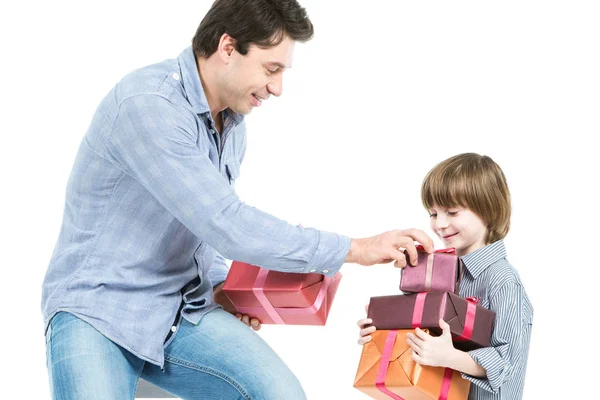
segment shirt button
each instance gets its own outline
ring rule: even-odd
[[[172,326],[171,329],[172,332],[175,333],[177,329],[177,327],[176,326]]]
[[[316,269],[311,269],[310,272],[316,272]]]
[[[172,74],[173,79],[177,80],[177,82],[180,78],[179,74],[175,72],[175,73]]]
[[[213,129],[210,130],[211,134],[215,134],[215,130]]]
[[[325,269],[321,272],[326,273],[330,272],[329,271],[328,269]]]

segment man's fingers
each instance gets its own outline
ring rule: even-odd
[[[250,320],[249,316],[245,315],[242,318],[242,322],[248,326],[250,326]]]
[[[255,318],[252,318],[250,321],[251,328],[256,331],[260,330],[261,326],[261,324],[259,320]]]
[[[426,233],[421,230],[417,229],[408,229],[400,231],[402,236],[407,236],[411,238],[413,242],[415,241],[423,245],[426,252],[430,253],[434,252],[434,242]],[[414,243],[413,246],[414,248]]]
[[[406,258],[403,252],[400,251],[396,249],[392,249],[392,251],[391,256],[396,260],[394,264],[395,267],[402,268],[406,266]]]
[[[412,238],[405,236],[401,236],[398,241],[406,251],[402,253],[402,258],[404,262],[404,266],[409,264],[413,266],[417,264],[418,260],[418,252]]]

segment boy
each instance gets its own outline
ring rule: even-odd
[[[507,261],[503,240],[509,230],[511,209],[510,195],[505,176],[499,166],[489,157],[471,153],[465,153],[450,158],[438,164],[425,177],[421,190],[422,203],[430,215],[432,229],[447,247],[454,247],[465,266],[459,290],[460,297],[475,297],[480,299],[480,305],[494,311],[496,315],[491,341],[491,347],[465,352],[453,348],[448,324],[440,319],[441,336],[434,337],[416,327],[415,334],[409,334],[407,340],[413,351],[413,360],[422,365],[446,367],[462,372],[463,377],[472,382],[469,399],[474,400],[502,399],[515,400],[522,398],[531,331],[533,309],[517,272]],[[376,327],[363,328],[373,320],[366,318],[357,322],[361,330],[359,344],[368,343]]]

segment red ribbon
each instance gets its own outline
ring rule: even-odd
[[[434,251],[437,253],[443,253],[456,254],[456,249],[454,248],[446,248],[444,249],[440,249]],[[417,246],[416,244],[416,249],[421,251],[425,251],[424,247],[422,245],[418,244]]]

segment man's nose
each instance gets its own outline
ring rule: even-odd
[[[282,74],[280,73],[276,73],[278,74],[274,74],[273,78],[267,85],[267,89],[269,93],[277,97],[279,97],[282,93]]]

